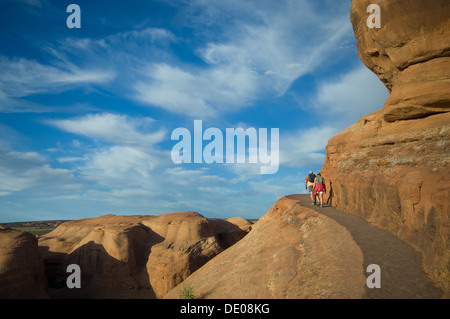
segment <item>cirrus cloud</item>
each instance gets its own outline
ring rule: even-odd
[[[119,144],[154,144],[163,141],[166,137],[166,130],[160,129],[156,132],[149,132],[153,127],[155,120],[147,117],[133,118],[126,115],[121,115],[109,113],[101,113],[99,114],[88,114],[77,118],[69,119],[47,120],[45,122],[50,125],[54,126],[61,130],[71,133],[91,138]]]

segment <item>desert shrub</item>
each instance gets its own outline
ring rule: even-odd
[[[183,288],[178,291],[179,293],[179,299],[195,299],[195,296],[194,291],[191,285],[184,285]]]

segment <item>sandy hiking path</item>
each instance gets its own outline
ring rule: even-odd
[[[431,298],[442,298],[444,292],[434,285],[425,272],[422,265],[422,255],[410,245],[389,232],[376,227],[372,225],[364,219],[358,216],[339,211],[327,204],[323,207],[313,206],[309,195],[290,195],[286,197],[297,200],[301,205],[312,209],[333,219],[348,230],[356,243],[360,248],[363,254],[364,260],[363,268],[365,272],[368,265],[373,264],[379,265],[381,270],[381,288],[371,288],[366,287],[364,298],[372,299],[385,298],[405,299],[416,298],[424,299]],[[371,272],[363,274],[367,277]]]

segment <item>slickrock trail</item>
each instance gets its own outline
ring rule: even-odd
[[[177,299],[182,286],[191,286],[197,298],[228,299],[370,299],[442,298],[444,292],[435,286],[425,273],[422,266],[422,256],[409,245],[390,233],[371,225],[361,217],[339,211],[329,206],[320,208],[312,205],[308,195],[289,195],[278,200],[261,219],[256,222],[249,233],[241,240],[212,259],[163,297],[169,299]],[[372,272],[366,273],[369,264],[376,264],[380,267],[381,288],[367,288],[366,281]]]
[[[322,208],[311,204],[310,195],[292,195],[286,197],[297,200],[303,206],[309,207],[320,213],[334,220],[344,227],[349,231],[355,242],[361,249],[363,256],[363,269],[366,270],[368,265],[373,264],[379,265],[381,269],[381,288],[365,288],[365,293],[364,298],[441,298],[443,293],[439,288],[435,287],[423,270],[421,254],[415,250],[408,244],[387,231],[378,228],[371,225],[361,217],[339,211],[327,204]],[[371,275],[366,273],[365,276]]]

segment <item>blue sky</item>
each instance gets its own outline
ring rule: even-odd
[[[166,1],[2,0],[0,7],[0,222],[59,219],[75,219],[110,214],[159,214],[180,211],[196,211],[207,217],[226,218],[237,216],[259,219],[282,195],[305,193],[304,178],[310,170],[319,171],[324,162],[326,145],[329,138],[354,123],[362,116],[382,107],[388,94],[381,82],[360,62],[349,17],[351,0],[234,1],[220,0]],[[202,120],[203,128],[215,127],[225,132],[226,128],[279,128],[279,171],[275,174],[260,174],[260,163],[230,164],[174,164],[170,154],[177,141],[171,140],[171,131],[181,126],[193,132],[194,120]],[[81,7],[81,29],[68,29],[66,7],[73,2]]]

